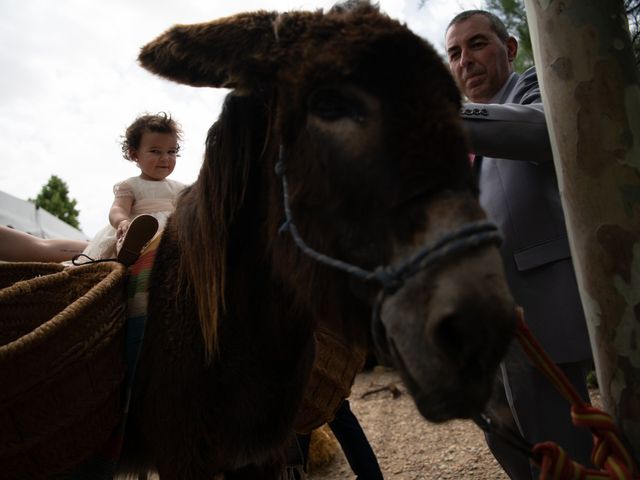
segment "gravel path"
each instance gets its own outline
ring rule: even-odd
[[[456,420],[442,424],[431,424],[420,416],[411,398],[394,371],[377,368],[372,371],[359,374],[354,385],[350,399],[351,406],[367,435],[377,457],[386,480],[416,480],[463,479],[508,480],[508,476],[503,472],[486,446],[482,433],[472,422]],[[337,450],[331,462],[310,471],[309,480],[351,480],[355,478],[348,465],[341,450]],[[388,389],[361,397],[366,392],[391,384],[395,385],[401,393],[396,399]]]

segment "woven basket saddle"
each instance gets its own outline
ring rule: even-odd
[[[66,268],[62,265],[50,263],[0,263],[0,405],[0,463],[3,477],[8,479],[47,478],[75,467],[101,448],[121,422],[124,410],[125,346],[125,327],[127,315],[126,269],[115,261]],[[355,377],[364,363],[365,353],[327,329],[318,328],[315,335],[316,355],[307,389],[295,425],[296,432],[306,433],[332,420],[341,402],[348,397]]]

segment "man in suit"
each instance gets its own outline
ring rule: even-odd
[[[472,150],[476,156],[474,164],[478,176],[481,204],[500,229],[503,236],[502,252],[508,281],[515,299],[524,309],[526,322],[547,352],[569,378],[583,398],[588,401],[586,377],[592,358],[588,334],[574,274],[550,144],[536,73],[533,67],[520,75],[512,69],[518,46],[516,39],[508,35],[505,26],[494,14],[471,9],[458,15],[450,23],[446,32],[446,48],[450,69],[460,89],[471,103],[464,104],[461,114],[468,131]],[[548,440],[558,443],[576,461],[588,466],[592,437],[587,430],[573,426],[570,419],[570,406],[544,377],[527,361],[518,345],[514,345],[502,366],[505,398],[521,435],[532,444]],[[534,475],[526,457],[489,433],[487,440],[492,452],[512,479],[531,479]]]

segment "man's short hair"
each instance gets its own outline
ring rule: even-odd
[[[493,13],[483,10],[466,10],[456,15],[449,23],[446,29],[447,32],[450,27],[467,19],[475,15],[481,15],[489,19],[491,28],[502,41],[506,42],[510,36],[502,20]]]

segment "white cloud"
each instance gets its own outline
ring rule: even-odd
[[[3,0],[0,4],[0,64],[4,73],[0,76],[0,143],[3,149],[3,167],[0,171],[0,189],[23,199],[36,196],[51,175],[56,174],[68,183],[71,197],[78,199],[81,227],[90,236],[106,224],[114,183],[138,173],[137,168],[121,158],[118,142],[127,125],[141,112],[167,111],[182,124],[185,133],[182,154],[172,178],[185,182],[194,182],[200,168],[206,132],[217,116],[225,91],[184,87],[156,78],[136,65],[138,49],[173,24],[203,22],[242,11],[263,9],[270,10],[314,9],[331,7],[334,1],[282,0],[245,0],[234,2],[205,2],[194,0],[175,2],[152,0],[112,0],[108,2],[77,0]],[[423,9],[418,9],[418,0],[380,0],[381,8],[390,15],[405,22],[419,34],[431,40],[439,50],[447,21],[462,6],[448,0],[427,0]]]

